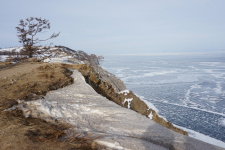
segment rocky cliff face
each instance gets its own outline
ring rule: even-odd
[[[146,105],[146,103],[144,102],[131,91],[127,92],[117,92],[125,89],[123,88],[125,87],[121,88],[116,86],[113,82],[109,81],[105,81],[97,71],[93,67],[83,64],[85,65],[77,65],[76,67],[82,74],[84,76],[87,83],[92,86],[95,91],[105,97],[123,107],[128,108],[137,112],[147,117],[148,117],[158,123],[167,128],[180,133],[184,135],[188,135],[189,134],[185,131],[180,129],[172,125],[172,123],[170,122],[165,121],[163,118],[159,117],[157,113]],[[110,84],[113,83],[114,85]]]
[[[80,64],[80,63],[92,65],[99,65],[98,56],[97,56],[94,54],[89,55],[83,51],[79,50],[76,51],[64,46],[56,46],[53,48],[48,48],[48,50],[43,53],[58,54],[56,55],[51,55],[54,57],[70,56],[70,58],[68,58],[68,61],[75,64]]]
[[[115,92],[119,92],[127,89],[126,88],[126,87],[124,83],[113,74],[104,69],[97,65],[91,65],[91,66],[93,69],[92,73],[93,72],[94,72],[98,74],[98,79],[110,84],[114,90]]]

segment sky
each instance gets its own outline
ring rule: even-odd
[[[42,33],[36,37],[48,37],[51,33],[60,31],[60,37],[41,44],[46,45],[52,44],[66,46],[75,50],[82,50],[88,53],[101,54],[119,54],[164,53],[211,52],[221,51],[225,53],[225,0],[63,0],[0,0],[0,17],[1,21],[0,26],[0,48],[4,48],[18,46],[22,46],[18,39],[15,27],[19,24],[19,19],[25,19],[29,17],[41,17],[49,20],[51,24],[51,29],[47,32]]]

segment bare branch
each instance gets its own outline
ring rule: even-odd
[[[26,18],[25,21],[22,19],[19,21],[19,25],[16,28],[18,35],[19,41],[21,44],[22,42],[25,49],[26,50],[29,57],[32,57],[34,53],[34,44],[38,43],[41,41],[47,41],[47,40],[55,38],[59,36],[60,32],[56,34],[54,32],[49,38],[42,40],[41,40],[38,38],[34,39],[34,37],[36,37],[38,33],[40,33],[48,29],[50,29],[50,25],[49,20],[35,17],[29,17],[31,18]]]

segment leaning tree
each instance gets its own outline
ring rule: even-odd
[[[44,41],[55,38],[58,36],[59,36],[60,32],[56,34],[57,33],[54,33],[49,37],[45,39],[41,39],[37,38],[37,34],[49,29],[50,29],[50,25],[49,20],[43,19],[41,18],[31,17],[29,18],[24,19],[26,20],[21,19],[19,25],[16,27],[18,35],[19,41],[21,43],[23,43],[24,50],[26,55],[30,58],[33,57],[34,54],[36,50],[35,49],[34,44],[38,43],[42,41]]]

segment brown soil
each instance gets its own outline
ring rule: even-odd
[[[40,98],[45,95],[49,91],[58,89],[73,83],[73,80],[70,76],[72,72],[67,69],[59,64],[50,64],[34,62],[26,62],[28,63],[14,64],[0,64],[0,149],[3,150],[46,150],[57,150],[66,149],[70,150],[75,149],[94,149],[93,146],[94,144],[90,141],[84,141],[80,142],[80,139],[74,139],[69,142],[64,141],[60,138],[64,135],[64,131],[70,127],[66,124],[60,123],[48,123],[43,120],[39,119],[31,118],[25,118],[21,110],[16,109],[11,111],[4,111],[7,109],[17,104],[16,100],[21,99],[28,101],[33,100]]]

